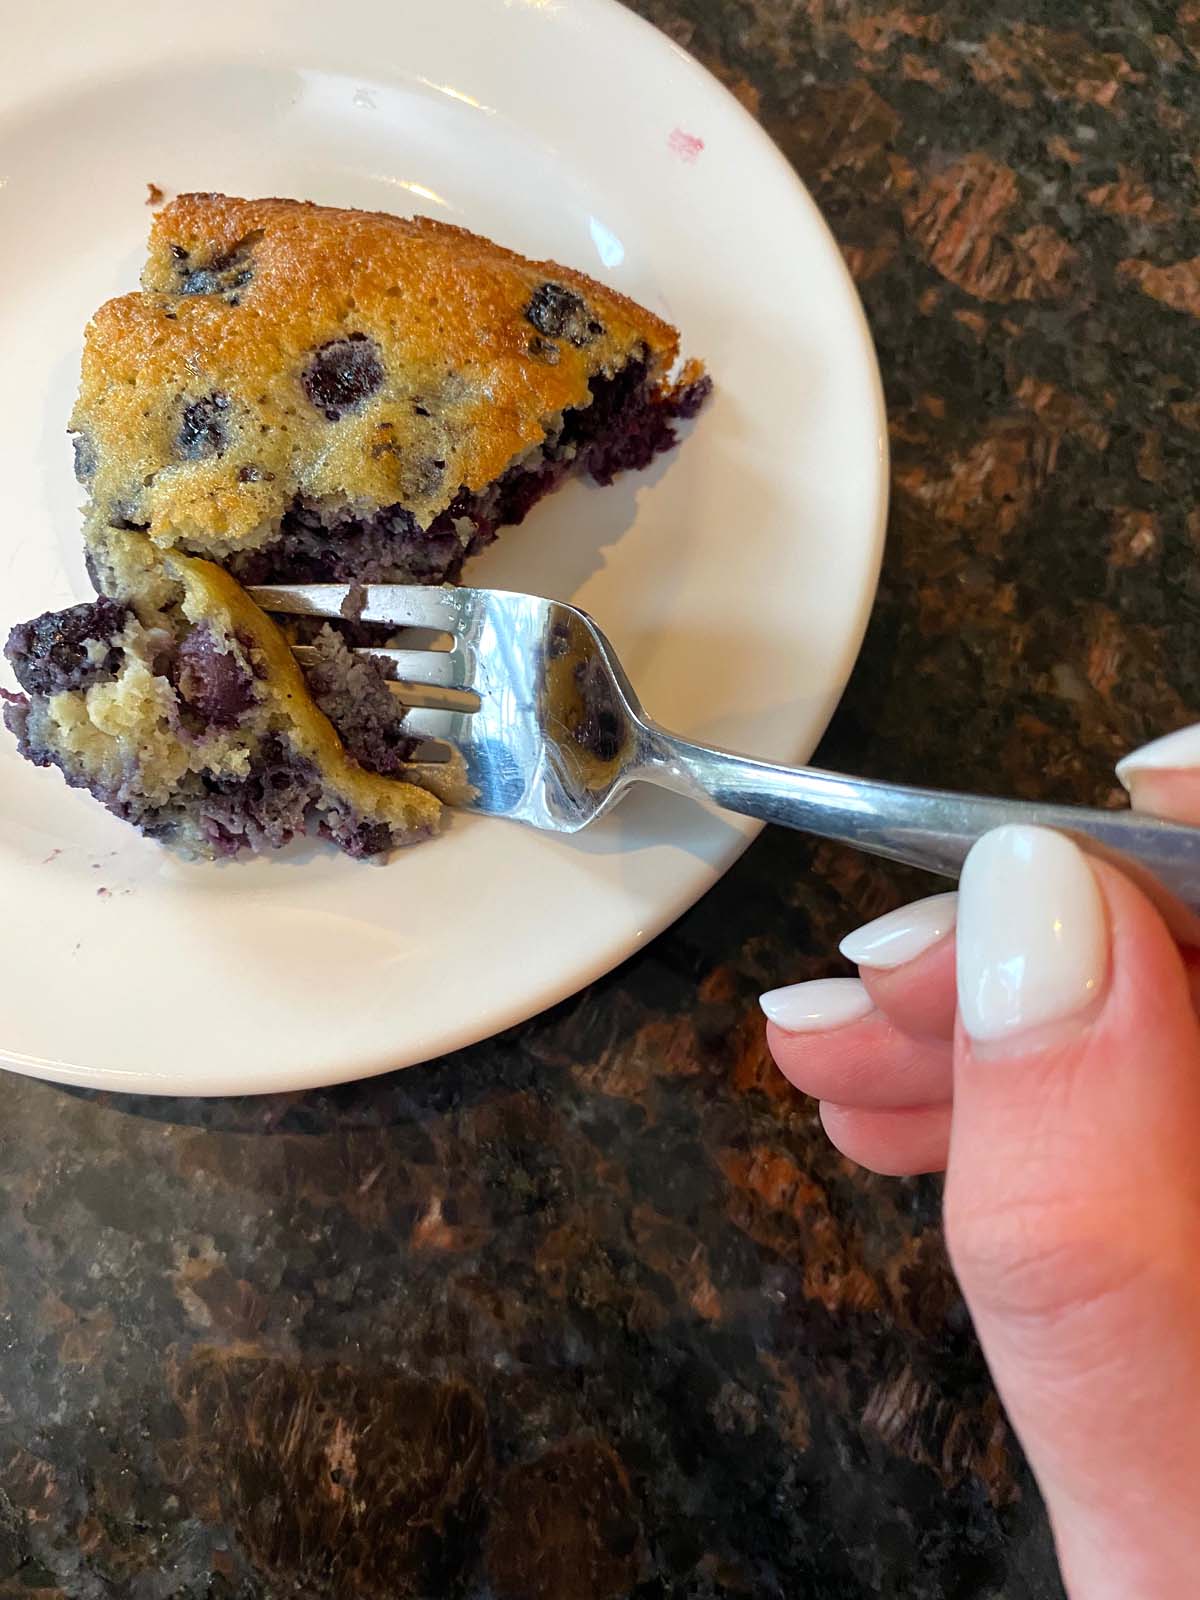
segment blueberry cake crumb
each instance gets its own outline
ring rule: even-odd
[[[373,658],[355,654],[329,626],[320,631],[307,681],[279,630],[220,569],[206,562],[173,556],[168,563],[162,609],[134,612],[105,599],[14,627],[5,652],[26,694],[4,694],[4,719],[25,757],[36,765],[57,767],[70,785],[86,789],[117,816],[186,855],[210,858],[282,846],[299,833],[315,829],[355,857],[377,856],[436,831],[443,801],[463,800],[467,791],[460,762],[433,769],[412,766],[416,742],[403,730],[404,706],[388,687],[386,670]]]
[[[81,604],[59,612],[48,612],[11,628],[4,652],[22,688],[32,694],[48,695],[87,688],[113,677],[118,659],[117,641],[127,623],[129,608],[103,596],[94,602]]]
[[[411,760],[420,742],[404,730],[402,705],[387,683],[394,676],[387,664],[378,657],[357,654],[347,646],[342,635],[327,624],[317,633],[312,646],[316,659],[305,664],[304,673],[315,702],[337,729],[348,752],[367,770],[388,776],[399,774]]]
[[[72,438],[74,461],[74,471],[77,481],[81,484],[86,484],[95,474],[97,464],[94,443],[86,433],[75,433]]]

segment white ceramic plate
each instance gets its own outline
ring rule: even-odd
[[[670,318],[714,372],[718,396],[680,452],[606,490],[570,485],[471,567],[470,580],[573,600],[602,621],[652,714],[679,731],[772,758],[802,760],[812,752],[849,674],[875,590],[885,509],[885,444],[878,372],[857,298],[822,219],[784,161],[735,101],[687,55],[609,0],[207,0],[203,12],[150,0],[111,0],[60,19],[57,7],[5,5],[0,81],[0,433],[6,497],[0,547],[0,623],[90,597],[80,555],[78,500],[66,435],[83,325],[101,300],[136,285],[148,222],[146,183],[432,214],[465,224],[523,252],[586,269]],[[663,793],[639,792],[588,834],[569,841],[474,817],[456,817],[444,837],[375,868],[310,845],[270,860],[183,865],[47,773],[20,762],[8,738],[0,739],[0,1059],[22,1071],[76,1084],[179,1094],[258,1092],[331,1083],[419,1061],[486,1036],[559,1000],[612,967],[688,907],[737,858],[755,829]]]

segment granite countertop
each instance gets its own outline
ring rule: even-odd
[[[855,1596],[1027,1600],[1060,1595],[1043,1508],[990,1384],[942,1249],[938,1182],[876,1179],[840,1159],[766,1056],[755,996],[765,985],[837,971],[837,937],[925,887],[914,875],[776,831],[764,836],[703,904],[618,972],[552,1013],[453,1059],[333,1092],[259,1101],[137,1102],[6,1080],[0,1266],[0,1600],[443,1597],[477,1600],[854,1600]],[[1195,717],[1200,655],[1183,648],[1200,601],[1200,512],[1169,486],[1188,482],[1200,431],[1195,317],[1200,313],[1200,4],[933,0],[922,10],[859,0],[642,0],[644,12],[715,71],[779,142],[822,205],[859,284],[880,352],[894,448],[892,527],[880,597],[862,659],[820,758],[868,774],[1103,803],[1115,796],[1111,764],[1126,747]]]

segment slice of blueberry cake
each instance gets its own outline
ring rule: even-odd
[[[555,263],[530,261],[455,226],[288,201],[185,194],[155,217],[141,290],[103,305],[86,332],[80,393],[71,421],[78,476],[88,490],[84,529],[88,567],[101,599],[14,627],[5,652],[25,694],[5,694],[5,719],[29,760],[57,768],[127,821],[187,854],[209,856],[272,847],[315,827],[353,855],[378,855],[436,829],[442,804],[466,797],[463,764],[421,765],[403,728],[403,709],[372,660],[355,655],[331,628],[312,638],[302,671],[282,631],[248,599],[241,582],[334,581],[454,582],[466,560],[572,473],[606,483],[675,444],[675,422],[698,411],[711,385],[697,362],[677,370],[676,330],[624,297]]]
[[[57,765],[70,784],[87,789],[114,813],[188,856],[208,858],[281,845],[304,830],[318,830],[353,856],[375,856],[436,831],[443,801],[461,800],[467,792],[461,764],[413,765],[414,742],[404,732],[402,707],[371,662],[354,654],[331,628],[317,636],[306,672],[300,669],[285,637],[227,573],[207,561],[171,554],[158,566],[143,548],[143,581],[136,604],[106,597],[14,627],[5,652],[25,694],[5,696],[5,720],[26,757],[40,766]]]
[[[464,561],[573,472],[607,483],[620,469],[640,468],[675,442],[674,421],[699,409],[710,384],[696,363],[672,381],[679,343],[675,329],[614,291],[553,263],[529,261],[467,231],[426,219],[326,208],[300,202],[186,194],[155,216],[141,291],[106,303],[87,330],[80,395],[72,419],[78,473],[90,493],[85,533],[98,586],[111,595],[125,591],[123,531],[144,531],[155,545],[207,556],[249,583],[280,579],[443,582],[457,579]]]

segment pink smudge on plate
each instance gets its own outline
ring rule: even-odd
[[[667,143],[670,150],[687,164],[693,164],[704,149],[704,140],[688,132],[679,127],[675,127],[668,136]]]

